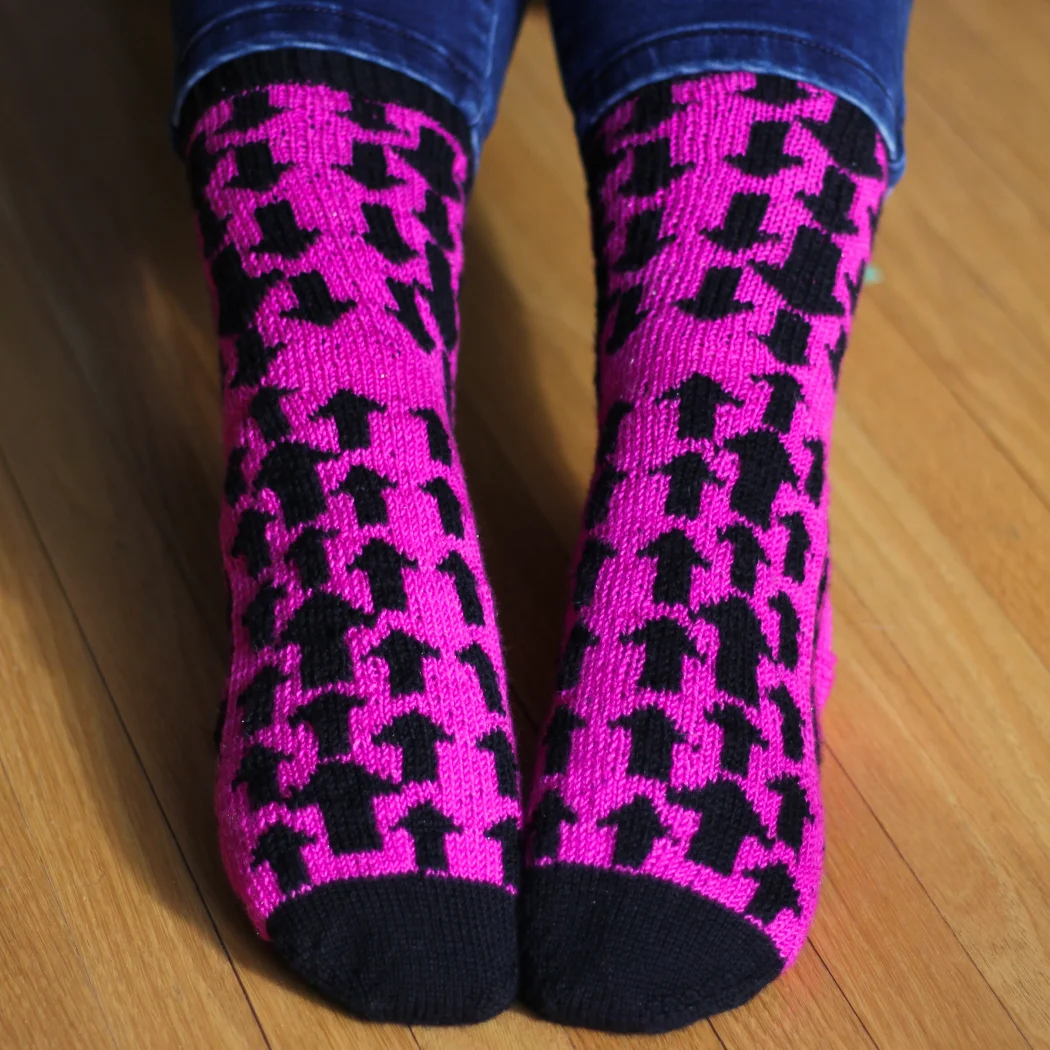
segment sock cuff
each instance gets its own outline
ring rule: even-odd
[[[224,63],[201,78],[190,90],[179,119],[176,142],[179,153],[184,156],[194,129],[207,109],[226,98],[244,91],[282,83],[321,84],[374,102],[399,104],[426,114],[457,140],[468,155],[472,177],[474,167],[468,122],[460,109],[448,99],[424,83],[396,70],[338,52],[300,48],[284,48],[253,52]]]

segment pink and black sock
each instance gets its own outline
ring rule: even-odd
[[[746,1002],[798,956],[817,904],[823,849],[818,713],[830,683],[826,466],[837,378],[886,186],[886,151],[871,121],[856,108],[820,89],[771,76],[720,74],[652,86],[614,109],[597,129],[588,154],[599,283],[599,449],[581,542],[555,707],[544,732],[528,817],[523,910],[523,989],[528,1002],[551,1019],[615,1030],[660,1032]]]
[[[496,617],[452,429],[463,218],[470,160],[457,132],[462,118],[421,86],[373,67],[321,53],[274,52],[231,63],[199,87],[186,151],[202,244],[214,294],[222,368],[227,466],[220,532],[231,597],[232,658],[221,732],[216,801],[222,855],[229,877],[257,929],[304,979],[350,1010],[372,1020],[459,1024],[492,1016],[508,1004],[517,989],[516,903],[520,817],[519,780]]]

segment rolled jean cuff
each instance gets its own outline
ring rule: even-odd
[[[575,115],[577,133],[582,141],[598,121],[613,106],[646,85],[673,78],[717,72],[743,72],[778,75],[822,88],[856,105],[872,119],[886,144],[889,157],[889,179],[891,187],[898,182],[905,168],[903,90],[893,90],[868,65],[844,49],[769,28],[702,25],[639,41],[565,87]]]
[[[187,129],[183,127],[185,106],[195,86],[222,66],[261,52],[314,52],[340,55],[374,64],[415,80],[449,101],[465,118],[473,158],[478,157],[484,133],[477,85],[479,76],[438,44],[399,25],[364,13],[307,3],[288,2],[271,6],[242,8],[209,22],[190,38],[176,57],[174,99],[170,120],[173,139],[177,144]]]

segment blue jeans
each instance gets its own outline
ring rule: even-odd
[[[872,118],[889,147],[891,184],[898,180],[904,167],[903,125],[904,119],[903,58],[911,0],[548,0],[566,92],[582,137],[613,104],[645,85],[678,76],[714,71],[774,73],[820,86],[856,104]],[[365,59],[419,80],[453,103],[467,120],[475,158],[494,121],[499,95],[520,22],[524,0],[172,0],[176,54],[174,125],[192,85],[224,62],[257,51],[291,47],[333,51]]]

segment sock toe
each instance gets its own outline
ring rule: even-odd
[[[269,917],[266,928],[278,953],[302,978],[328,998],[358,1016],[371,1021],[410,1024],[466,1024],[490,1019],[511,1004],[517,990],[516,902],[512,896],[494,885],[457,879],[410,875],[331,882],[282,903]]]
[[[779,974],[784,963],[771,941],[747,919],[694,892],[648,876],[563,864],[527,870],[523,894],[522,939],[522,999],[539,1014],[555,1022],[621,1032],[658,1033],[687,1025],[748,1001]]]

